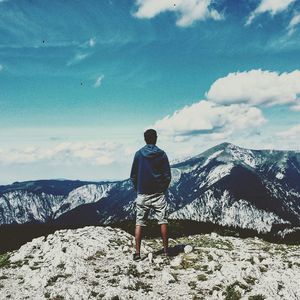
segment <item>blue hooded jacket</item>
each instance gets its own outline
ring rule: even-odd
[[[136,191],[141,194],[152,194],[156,193],[165,192],[170,184],[171,178],[171,173],[168,158],[165,152],[153,144],[146,144],[145,146],[138,150],[135,154],[132,166],[131,171],[130,177]]]

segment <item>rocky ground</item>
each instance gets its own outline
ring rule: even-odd
[[[173,256],[166,258],[157,252],[161,247],[161,241],[157,239],[145,239],[142,251],[143,259],[139,262],[132,262],[133,237],[124,231],[107,227],[88,226],[80,229],[72,230],[61,230],[47,236],[34,239],[15,251],[0,256],[0,299],[115,299],[253,299],[289,299],[300,299],[300,246],[291,246],[268,243],[256,238],[245,239],[219,236],[215,233],[191,236],[170,241]]]

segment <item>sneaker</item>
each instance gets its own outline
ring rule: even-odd
[[[134,253],[133,255],[133,259],[134,261],[138,261],[141,260],[140,254],[138,253]]]

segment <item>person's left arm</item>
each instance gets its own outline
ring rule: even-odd
[[[138,172],[138,156],[136,152],[134,158],[131,169],[130,178],[134,187],[135,190],[137,190],[137,186]]]

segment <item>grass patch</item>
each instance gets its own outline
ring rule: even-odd
[[[241,293],[237,290],[235,288],[237,284],[237,282],[234,282],[234,283],[226,287],[226,291],[223,292],[224,295],[225,293],[225,300],[239,300],[241,297]]]
[[[152,287],[151,285],[139,280],[136,282],[135,289],[137,290],[141,289],[147,292],[152,291]]]
[[[100,250],[98,250],[95,254],[86,258],[86,260],[94,260],[98,258],[105,257],[106,255],[106,253],[104,251]]]
[[[97,257],[97,258],[106,256],[106,252],[102,250],[98,250],[95,254],[94,256]]]
[[[178,274],[176,273],[171,273],[171,274],[175,280],[175,282],[178,282],[179,281],[178,276]]]
[[[259,269],[261,273],[267,272],[268,270],[268,268],[264,266],[259,266]]]
[[[213,293],[213,291],[216,291],[214,290],[219,291],[223,289],[223,285],[222,284],[218,284],[214,286],[213,285],[212,290],[210,294],[211,296]]]
[[[293,263],[293,264],[298,267],[300,267],[300,263],[296,262]]]
[[[192,281],[188,283],[188,284],[191,289],[196,289],[197,285],[195,281]]]
[[[209,253],[207,257],[209,261],[210,261],[214,260],[213,256],[210,254]]]
[[[195,264],[193,261],[189,260],[185,257],[183,257],[181,264],[182,268],[185,269],[192,268]]]
[[[136,265],[131,264],[131,266],[130,264],[127,271],[127,275],[131,275],[135,277],[138,277],[139,276],[139,272],[137,270]]]
[[[91,296],[96,297],[99,293],[94,291],[91,291]]]
[[[8,254],[4,254],[0,255],[0,268],[3,268],[9,266],[10,263],[9,256]]]
[[[254,259],[254,258],[252,255],[249,260],[248,258],[247,261],[249,261],[253,266],[255,264]]]
[[[98,286],[99,284],[100,283],[96,281],[92,281],[91,284],[93,286]]]
[[[248,300],[263,300],[267,298],[265,296],[261,294],[256,294],[258,295],[252,295],[248,297]]]
[[[57,265],[58,268],[63,269],[64,269],[65,265],[64,263],[59,263],[61,264]]]
[[[53,299],[52,297],[51,300],[64,300],[65,298],[64,297],[60,295],[56,295]]]
[[[233,288],[231,287],[227,287],[226,291],[226,295],[225,300],[237,300],[241,299],[241,293]]]
[[[256,278],[251,276],[247,276],[249,277],[245,277],[244,280],[248,283],[246,284],[254,285],[256,280]]]
[[[13,268],[18,268],[23,266],[24,265],[28,265],[28,260],[26,259],[24,260],[20,260],[13,262],[11,262],[9,266]]]
[[[222,266],[223,265],[219,264],[215,266],[214,269],[216,271],[220,271],[222,267]]]
[[[264,260],[264,259],[265,258],[259,255],[258,258],[260,263],[261,262]]]
[[[198,274],[200,275],[197,275],[197,280],[200,281],[206,281],[207,279],[206,275],[202,274]]]
[[[71,274],[59,274],[57,275],[56,275],[48,279],[46,286],[50,286],[54,285],[56,281],[60,278],[67,278],[71,276]]]
[[[197,246],[209,248],[213,248],[225,250],[233,250],[234,248],[233,244],[229,241],[218,239],[213,239],[206,236],[200,236],[202,237],[198,240],[197,241]]]
[[[271,245],[266,245],[261,248],[261,249],[266,252],[270,252],[271,248],[272,248]]]
[[[119,281],[115,278],[112,278],[108,279],[108,282],[112,284],[114,287],[118,282]]]

